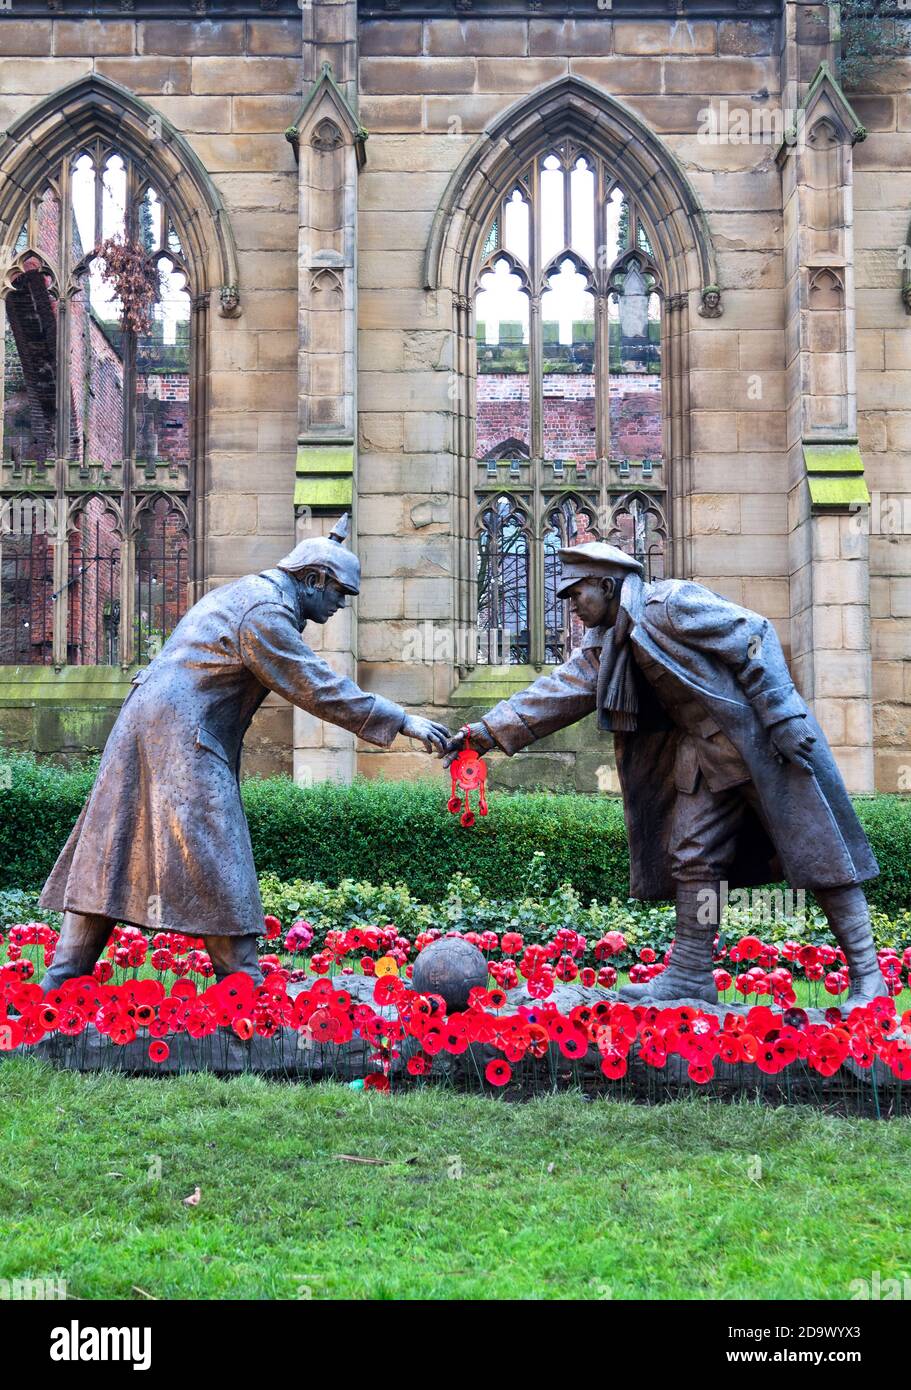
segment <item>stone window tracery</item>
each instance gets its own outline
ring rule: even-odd
[[[193,340],[199,303],[194,297],[194,270],[168,199],[143,161],[100,134],[79,142],[56,160],[17,218],[19,229],[7,260],[0,306],[3,333],[2,474],[0,545],[0,665],[111,666],[151,660],[188,606],[190,510],[193,464]],[[129,325],[99,247],[110,238],[141,254],[155,293],[141,330]]]
[[[635,197],[619,183],[605,160],[567,137],[541,151],[507,187],[488,219],[474,292],[475,352],[474,465],[477,609],[480,663],[488,661],[490,650],[512,664],[548,665],[564,661],[583,635],[556,594],[557,549],[601,537],[638,556],[651,579],[664,577],[668,542],[661,334],[664,292],[649,225]]]

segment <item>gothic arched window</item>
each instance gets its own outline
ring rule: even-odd
[[[668,538],[664,473],[666,453],[661,370],[662,282],[648,225],[634,196],[619,183],[604,160],[567,138],[535,157],[500,198],[486,228],[475,290],[476,375],[474,468],[477,508],[479,661],[508,650],[511,663],[539,665],[563,661],[582,636],[556,592],[558,548],[601,537],[638,556],[651,579],[663,577]]]
[[[165,191],[143,160],[98,134],[80,142],[60,157],[17,214],[0,299],[2,330],[2,502],[5,522],[0,533],[0,663],[122,665],[150,659],[188,606],[189,501],[194,457],[192,348],[197,310],[194,270]]]

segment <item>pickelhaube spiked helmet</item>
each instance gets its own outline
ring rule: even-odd
[[[640,562],[620,549],[605,542],[591,541],[575,547],[565,547],[557,551],[562,569],[556,590],[557,597],[563,597],[572,586],[584,578],[616,577],[618,571],[643,575],[644,569]]]
[[[349,531],[349,515],[345,513],[326,537],[316,537],[304,540],[279,562],[276,567],[290,573],[298,573],[306,569],[315,568],[327,571],[349,594],[358,594],[360,589],[360,565],[357,556],[345,547],[344,543]]]

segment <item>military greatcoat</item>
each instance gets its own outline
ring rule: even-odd
[[[237,935],[262,932],[263,916],[249,832],[240,797],[238,776],[243,736],[268,691],[379,746],[389,746],[402,726],[406,711],[382,697],[367,693],[335,671],[302,640],[301,588],[292,574],[275,568],[214,589],[185,615],[153,662],[138,673],[107,741],[94,788],[41,894],[42,907],[101,914],[123,923],[201,935]]]
[[[880,872],[823,732],[795,688],[773,625],[766,619],[693,582],[673,580],[648,585],[632,575],[623,584],[618,630],[631,645],[638,712],[636,731],[613,734],[629,842],[631,896],[658,900],[674,896],[670,850],[672,813],[678,792],[692,792],[700,775],[714,792],[749,781],[756,788],[761,817],[745,816],[728,878],[732,886],[770,882],[784,876],[792,886],[812,889],[858,884]],[[612,628],[593,628],[567,663],[492,709],[482,720],[498,747],[511,754],[597,710],[601,730],[612,729],[604,699],[620,649]],[[813,774],[778,757],[769,732],[777,722],[804,715],[817,739],[809,756]]]

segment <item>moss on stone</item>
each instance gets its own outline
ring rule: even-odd
[[[825,444],[804,444],[803,448],[804,460],[808,473],[844,473],[863,474],[864,470],[863,458],[856,444],[829,443]]]
[[[299,476],[315,473],[352,473],[354,465],[354,446],[298,445],[296,460],[296,471]]]

